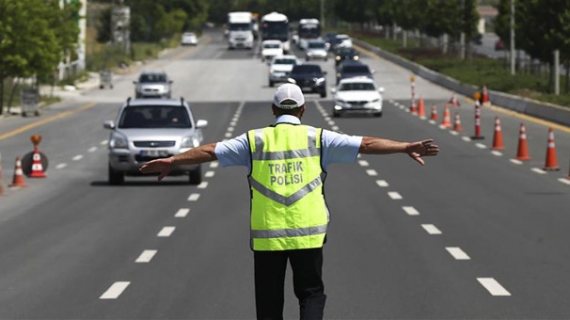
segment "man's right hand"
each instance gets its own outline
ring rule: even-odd
[[[153,160],[146,163],[139,169],[140,172],[145,174],[152,173],[159,173],[158,181],[161,181],[165,176],[169,174],[173,166],[173,160],[170,156],[170,158],[165,158]]]

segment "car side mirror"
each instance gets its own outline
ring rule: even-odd
[[[332,88],[330,89],[331,93],[335,94],[337,91],[337,89],[336,88]]]
[[[323,71],[323,75],[326,76],[327,75],[327,71]]]
[[[288,78],[287,81],[289,83],[296,84],[296,80],[292,79],[293,78]]]
[[[196,128],[199,129],[204,128],[208,126],[208,122],[207,120],[203,120],[201,119],[196,122]]]
[[[378,87],[378,92],[383,93],[385,91],[384,87],[380,87],[379,89]]]
[[[106,129],[114,129],[115,127],[114,121],[110,120],[108,120],[104,122],[103,127]]]

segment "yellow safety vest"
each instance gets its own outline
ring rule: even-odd
[[[323,193],[323,185],[326,175],[321,166],[321,138],[322,130],[307,126],[282,123],[275,126],[249,131],[248,136],[252,161],[251,172],[248,178],[251,190],[251,226],[250,233],[253,251],[273,251],[318,248],[323,246],[329,220],[329,216]]]

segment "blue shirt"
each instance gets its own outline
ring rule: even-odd
[[[359,148],[362,140],[362,136],[351,136],[327,130],[322,130],[322,157],[321,159],[323,170],[327,170],[329,164],[336,163],[351,163],[355,162],[357,157]],[[250,148],[248,142],[247,134],[243,134],[232,139],[216,143],[215,152],[219,162],[223,167],[230,166],[246,166],[250,172],[251,168]],[[275,124],[282,123],[286,123],[301,124],[300,119],[294,116],[286,115],[282,115],[276,119]]]

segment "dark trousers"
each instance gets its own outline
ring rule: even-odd
[[[300,319],[322,319],[326,298],[322,276],[323,253],[322,248],[312,249],[281,251],[254,251],[255,279],[255,288],[257,319],[283,319],[284,295],[284,283],[288,259],[290,261],[293,273],[294,292],[299,301],[300,311]]]

